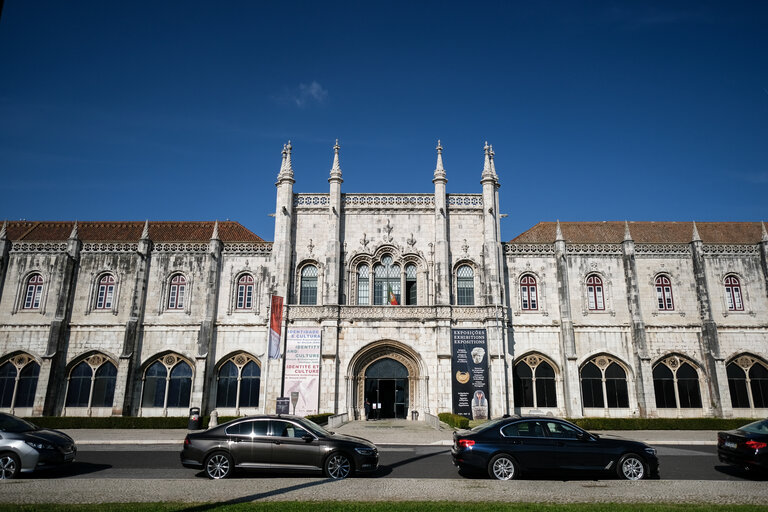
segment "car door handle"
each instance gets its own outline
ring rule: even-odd
[[[518,444],[516,445],[522,444],[522,441],[520,440],[511,440],[511,444]]]
[[[280,445],[281,443],[281,441],[273,441],[273,444]]]

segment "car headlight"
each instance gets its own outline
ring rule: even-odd
[[[48,443],[46,443],[38,441],[33,441],[27,440],[26,442],[29,446],[38,450],[55,450],[54,446]]]
[[[649,454],[655,456],[657,452],[658,451],[654,448],[650,447],[646,447],[645,449],[644,447],[644,451]]]
[[[365,456],[371,456],[375,454],[375,450],[371,448],[363,447],[356,447],[355,450],[358,454]]]

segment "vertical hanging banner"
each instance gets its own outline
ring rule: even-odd
[[[284,383],[284,394],[289,397],[293,392],[297,392],[298,396],[294,407],[295,415],[304,416],[318,413],[319,393],[320,357],[321,349],[321,328],[288,328],[286,332],[286,353]]]
[[[488,399],[488,372],[487,335],[485,329],[451,329],[452,345],[452,383],[453,413],[472,419],[485,419],[489,418]]]
[[[282,312],[283,308],[283,297],[273,295],[271,298],[269,334],[269,359],[279,359],[281,356],[281,346],[280,342],[281,336]]]

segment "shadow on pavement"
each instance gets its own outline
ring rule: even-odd
[[[85,462],[79,462],[75,461],[68,465],[36,471],[31,474],[33,478],[44,479],[48,479],[65,478],[86,475],[110,469],[114,466],[106,464],[96,464]]]
[[[749,469],[742,467],[730,465],[716,465],[715,470],[726,475],[752,481],[768,481],[768,471],[763,471],[753,468]]]
[[[323,479],[300,484],[287,487],[240,497],[229,500],[216,503],[208,503],[179,510],[182,512],[202,512],[219,508],[223,506],[244,503],[248,503],[272,497],[291,492],[309,488],[336,481],[332,479]]]

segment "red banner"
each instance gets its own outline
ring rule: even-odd
[[[269,338],[269,358],[273,359],[277,359],[281,357],[281,346],[280,342],[281,336],[282,312],[283,306],[283,297],[273,295],[271,298]]]

